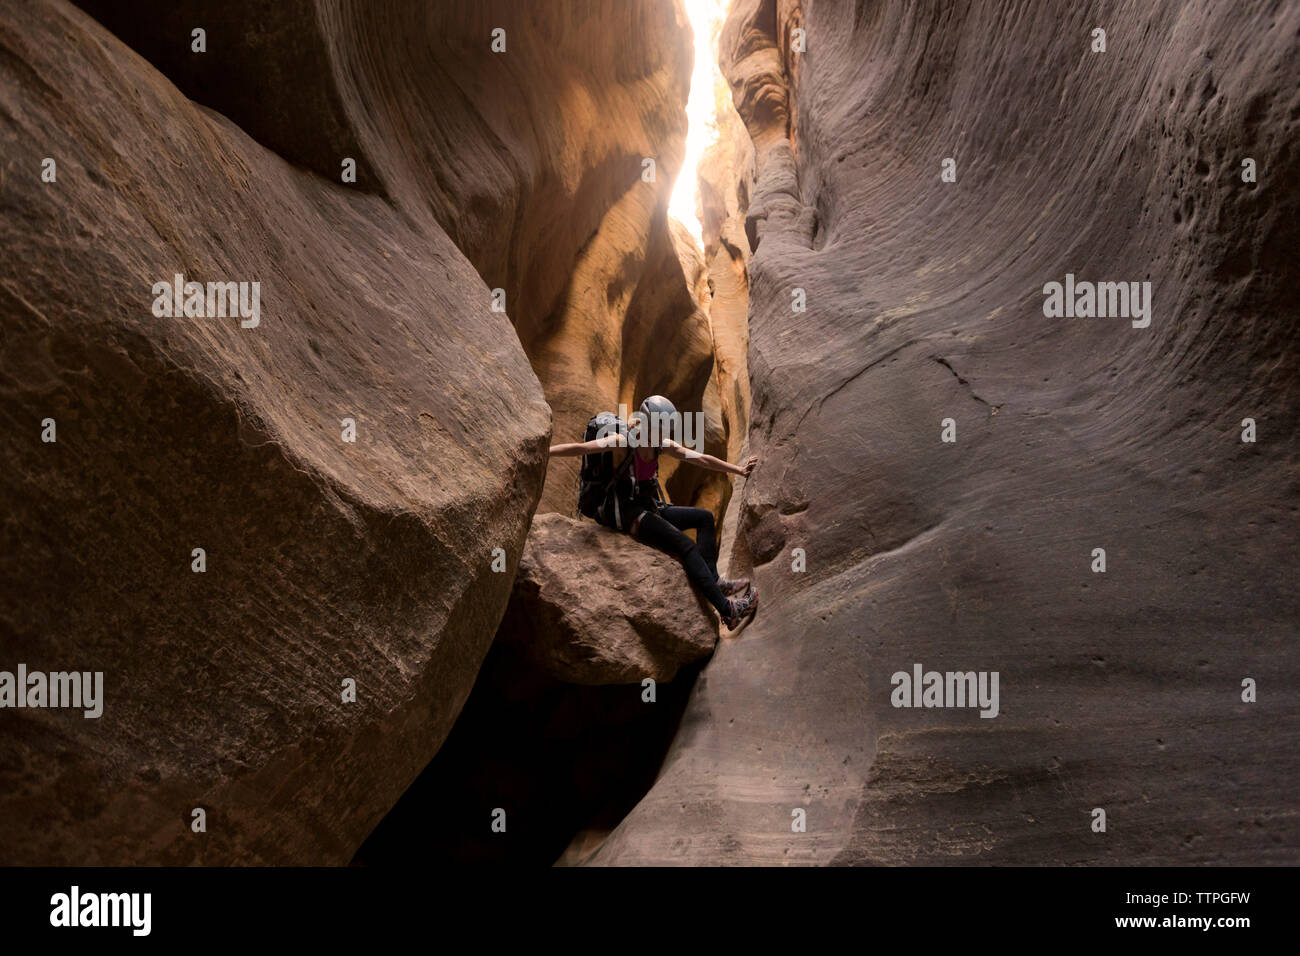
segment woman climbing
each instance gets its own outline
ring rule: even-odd
[[[554,445],[549,449],[552,456],[593,456],[592,461],[605,460],[605,474],[599,484],[592,482],[600,500],[600,507],[580,507],[584,512],[678,559],[692,582],[719,612],[728,629],[735,630],[757,611],[758,594],[747,579],[731,580],[719,577],[713,515],[705,509],[670,505],[664,502],[657,478],[659,453],[714,471],[748,477],[759,462],[755,455],[739,466],[685,447],[664,434],[665,425],[679,421],[675,407],[664,396],[652,396],[641,403],[639,412],[630,417],[626,434],[620,429],[610,429],[606,435],[582,442]],[[612,467],[611,448],[631,448],[617,468]],[[692,529],[697,533],[694,541],[683,532]],[[605,417],[601,415],[589,425],[589,430]],[[612,508],[603,506],[607,499]]]

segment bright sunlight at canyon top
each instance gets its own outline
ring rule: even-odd
[[[670,197],[669,214],[680,222],[702,243],[702,227],[697,214],[698,190],[697,167],[705,151],[718,137],[716,114],[716,84],[724,82],[717,65],[717,36],[726,14],[728,0],[683,0],[694,35],[695,53],[687,111],[689,124],[684,161]]]

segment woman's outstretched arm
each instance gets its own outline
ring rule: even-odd
[[[747,477],[751,474],[758,462],[758,456],[751,456],[742,464],[732,464],[716,457],[686,448],[674,441],[664,441],[662,450],[670,456],[691,464],[713,471]]]
[[[549,452],[551,456],[578,456],[595,453],[614,447],[625,447],[627,443],[625,436],[615,433],[604,437],[587,442],[573,443],[565,443],[551,446]]]

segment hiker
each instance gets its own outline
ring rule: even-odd
[[[757,609],[758,594],[747,579],[731,580],[719,577],[716,567],[717,553],[713,515],[706,509],[671,505],[664,500],[658,481],[658,460],[660,453],[714,471],[748,477],[759,462],[755,455],[739,466],[688,448],[664,434],[680,420],[674,405],[664,396],[650,396],[626,424],[607,411],[590,420],[584,442],[554,445],[549,449],[552,456],[584,456],[579,491],[580,512],[677,558],[694,584],[718,612],[730,631],[739,628]],[[615,448],[629,449],[617,467],[613,464]],[[692,529],[697,532],[694,542],[684,531]]]

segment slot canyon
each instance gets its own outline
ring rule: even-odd
[[[183,0],[29,0],[0,11],[0,416],[5,436],[0,669],[103,671],[104,711],[95,720],[40,706],[0,710],[0,865],[590,865],[1295,864],[1300,843],[1300,655],[1296,654],[1300,379],[1300,4],[1161,0],[732,0],[710,49],[692,29],[682,0]],[[749,577],[763,598],[752,621],[730,633],[669,556],[578,515],[579,458],[547,455],[550,445],[581,441],[589,418],[654,394],[703,417],[702,452],[730,462],[759,457],[747,479],[663,461],[664,492],[715,517],[724,574]],[[151,286],[176,274],[200,283],[258,280],[261,321],[153,316]],[[998,708],[897,704],[895,674],[996,674]],[[713,142],[690,169],[686,110],[696,58],[715,56],[722,75]],[[1113,308],[1049,315],[1044,287],[1070,277]],[[698,237],[668,211],[680,179],[698,190]]]

